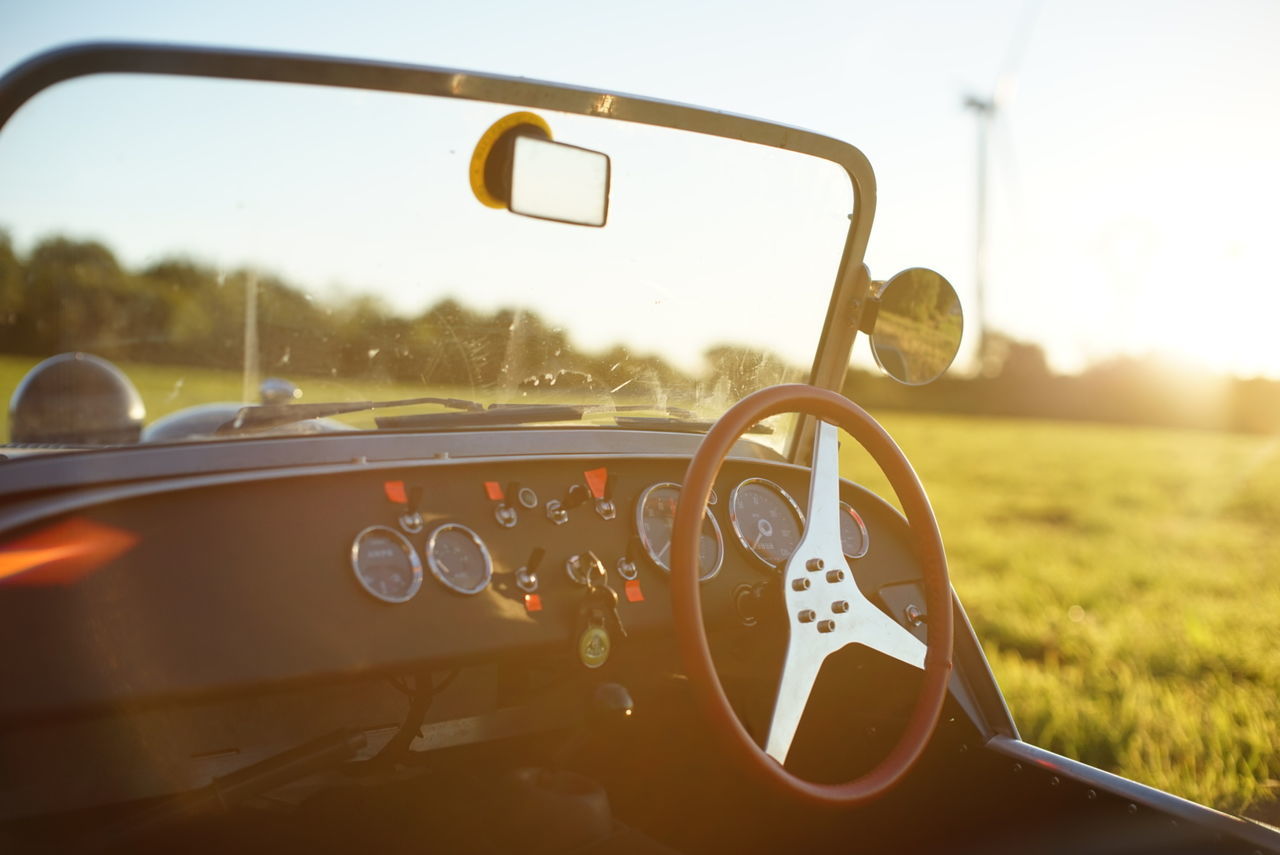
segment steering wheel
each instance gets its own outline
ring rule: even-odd
[[[860,803],[883,794],[908,772],[929,741],[943,706],[952,664],[952,600],[944,550],[937,524],[924,490],[901,449],[868,413],[839,394],[812,386],[797,384],[768,387],[748,396],[728,410],[708,432],[688,465],[675,515],[672,548],[671,597],[678,641],[695,698],[729,753],[766,784],[807,801],[835,807]],[[795,411],[817,417],[806,528],[782,575],[789,630],[789,639],[765,746],[761,748],[737,719],[715,671],[702,618],[698,572],[698,538],[712,485],[730,449],[746,429],[767,417]],[[884,760],[863,776],[843,784],[819,784],[795,776],[783,766],[821,665],[830,654],[857,642],[924,670],[922,685],[903,735]],[[928,620],[928,647],[861,594],[842,551],[839,520],[838,428],[844,429],[866,449],[888,477],[910,524],[916,556],[923,567]]]

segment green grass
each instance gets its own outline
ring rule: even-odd
[[[882,420],[912,460],[933,501],[948,551],[952,576],[1024,738],[1074,758],[1223,809],[1274,815],[1280,772],[1280,483],[1280,440],[1269,438],[1173,430],[889,413]],[[883,493],[888,488],[865,456],[848,442],[845,449],[845,473]]]
[[[1280,789],[1280,532],[1280,440],[1273,438],[1097,425],[885,413],[879,415],[913,462],[934,503],[948,550],[952,575],[1025,739],[1078,759],[1225,810],[1252,812],[1275,821]],[[124,365],[143,395],[151,418],[193,403],[240,399],[240,381],[232,372]],[[391,387],[375,392],[347,389],[337,380],[305,379],[307,402],[370,394],[402,397],[423,391]],[[844,473],[884,493],[885,482],[866,457],[846,443]],[[0,390],[11,389],[32,361],[0,357]]]
[[[162,366],[138,363],[117,363],[137,388],[146,406],[148,423],[179,409],[199,404],[221,401],[241,401],[244,394],[239,372],[178,366]],[[359,400],[372,396],[382,399],[395,399],[434,394],[458,394],[466,396],[466,391],[433,389],[424,391],[419,387],[386,383],[372,389],[366,384],[357,386],[338,378],[289,376],[305,390],[304,402]],[[33,358],[0,356],[0,392],[6,399],[28,369],[40,360]],[[366,413],[342,417],[344,421],[360,426],[373,427],[373,415]],[[0,412],[0,436],[8,437],[8,409],[6,405]],[[251,394],[255,402],[257,393],[254,389]]]

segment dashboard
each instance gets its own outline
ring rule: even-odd
[[[9,545],[76,521],[123,535],[129,548],[68,584],[0,586],[0,621],[15,638],[39,639],[39,644],[6,647],[0,654],[0,680],[23,689],[0,697],[0,717],[17,717],[175,696],[187,697],[311,679],[481,662],[515,652],[581,660],[588,669],[605,663],[578,646],[588,623],[603,624],[614,646],[670,629],[667,556],[672,518],[687,455],[547,454],[296,468],[264,476],[148,482],[146,491],[35,520],[4,536]],[[734,457],[722,467],[704,525],[701,555],[703,607],[709,627],[751,625],[757,601],[799,536],[809,470],[786,463]],[[842,538],[858,584],[883,610],[921,634],[924,602],[905,523],[895,510],[855,484],[842,483]],[[606,586],[618,596],[613,610],[588,607],[590,592]]]

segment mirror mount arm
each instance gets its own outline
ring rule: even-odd
[[[865,303],[860,313],[858,331],[869,336],[873,334],[880,309],[880,297],[886,283],[882,281],[872,281]]]

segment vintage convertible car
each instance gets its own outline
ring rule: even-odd
[[[460,71],[292,55],[137,45],[81,45],[34,57],[0,81],[0,266],[0,374],[12,399],[0,473],[0,846],[3,851],[785,852],[1280,852],[1278,834],[1023,743],[947,576],[942,540],[924,492],[900,450],[866,413],[840,394],[857,332],[868,334],[882,369],[913,385],[947,369],[960,342],[961,310],[946,280],[921,268],[874,281],[863,264],[876,198],[871,166],[855,147],[802,130],[650,99]],[[860,445],[886,473],[897,505],[846,478]]]

